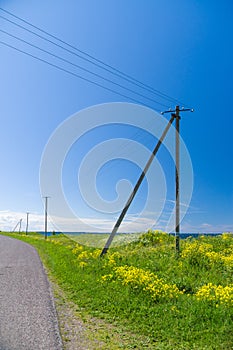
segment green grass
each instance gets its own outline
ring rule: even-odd
[[[88,237],[83,237],[83,247],[68,237],[61,235],[53,236],[46,241],[40,236],[35,234],[26,236],[17,234],[12,236],[28,242],[37,248],[44,263],[57,282],[72,301],[77,304],[78,308],[93,316],[115,325],[121,332],[125,331],[129,334],[137,334],[130,342],[122,337],[119,349],[183,349],[233,349],[233,335],[232,331],[233,311],[233,254],[233,239],[231,235],[226,235],[222,237],[201,237],[197,239],[188,239],[181,242],[181,253],[179,257],[174,252],[174,237],[161,233],[149,232],[130,244],[112,248],[104,258],[98,258],[100,251],[90,247],[87,241]],[[221,285],[222,295],[215,294],[214,290],[202,292],[200,299],[196,293],[209,282],[216,286]],[[172,296],[168,289],[175,285],[177,291]],[[95,244],[99,246],[97,236]],[[93,236],[88,238],[93,241]]]

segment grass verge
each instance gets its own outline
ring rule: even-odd
[[[179,257],[174,253],[174,238],[164,233],[150,231],[128,245],[114,248],[103,258],[99,258],[100,250],[84,246],[63,235],[52,236],[45,241],[40,235],[32,234],[27,236],[15,234],[11,236],[28,242],[36,247],[44,263],[52,277],[61,288],[66,298],[75,305],[76,311],[80,317],[89,325],[86,329],[89,339],[93,336],[93,341],[97,341],[96,349],[120,349],[188,349],[233,349],[232,321],[233,317],[233,283],[232,279],[233,265],[233,238],[229,233],[218,237],[200,237],[196,239],[187,239],[181,242],[181,253]],[[91,324],[99,325],[94,332]]]

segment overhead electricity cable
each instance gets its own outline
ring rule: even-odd
[[[0,7],[0,10],[23,22],[28,25],[43,33],[65,45],[79,52],[95,61],[95,62],[91,61],[83,56],[78,55],[74,52],[67,49],[63,46],[59,45],[40,35],[0,15],[0,17],[24,29],[43,39],[48,41],[61,48],[73,54],[86,61],[119,77],[133,84],[167,100],[171,102],[175,102],[187,106],[180,101],[166,94],[161,92],[123,72],[108,64],[85,52],[70,44],[54,35],[53,35],[46,31],[38,27],[18,16]],[[100,65],[94,62],[100,63]],[[110,70],[104,67],[110,68]]]
[[[144,103],[143,102],[121,93],[117,91],[102,85],[102,84],[96,82],[84,77],[77,74],[59,66],[50,62],[46,60],[33,55],[32,54],[18,48],[17,48],[14,46],[2,41],[0,41],[0,44],[2,44],[8,47],[26,55],[37,60],[47,64],[62,71],[74,76],[85,81],[95,85],[113,93],[117,94],[120,96],[150,108],[152,109],[155,108]]]
[[[27,41],[21,38],[1,29],[0,28],[0,32],[1,32],[28,45],[41,51],[67,63],[71,65],[97,77],[103,80],[113,84],[119,87],[137,95],[153,102],[162,106],[167,107],[169,107],[168,106],[151,98],[144,95],[126,87],[120,84],[102,76],[89,70],[66,59],[42,48]]]
[[[38,34],[26,28],[25,28],[22,26],[10,20],[5,18],[2,16],[0,16],[0,18],[2,18],[11,23],[12,23],[17,26],[43,39],[46,41],[51,43],[60,48],[64,49],[69,52],[81,58],[83,58],[83,57],[69,50],[68,50],[61,46],[57,44],[46,38],[45,38]],[[156,103],[157,103],[165,107],[170,107],[162,103],[156,101]],[[94,63],[89,60],[85,59],[87,61],[91,63]],[[111,71],[110,71],[106,69],[104,69],[110,72],[111,74]],[[101,66],[100,68],[102,68]],[[138,94],[137,92],[136,94]],[[154,99],[153,101],[155,101]]]

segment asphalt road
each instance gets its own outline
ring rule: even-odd
[[[0,235],[0,350],[62,350],[62,345],[53,298],[48,280],[39,257],[35,249],[26,243]]]

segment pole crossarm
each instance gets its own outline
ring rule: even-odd
[[[176,113],[177,115],[177,112],[185,112],[187,111],[194,112],[194,109],[192,108],[186,108],[182,107],[180,110],[179,105],[178,107],[177,105],[175,110],[170,109],[166,111],[161,112],[162,116],[163,115],[167,113]]]
[[[118,230],[120,225],[124,218],[136,194],[148,170],[152,162],[162,143],[170,127],[176,116],[176,115],[172,114],[171,118],[168,123],[164,131],[154,149],[147,163],[138,180],[130,196],[115,225],[100,255],[101,256],[105,255],[107,252],[111,244],[114,237]]]

